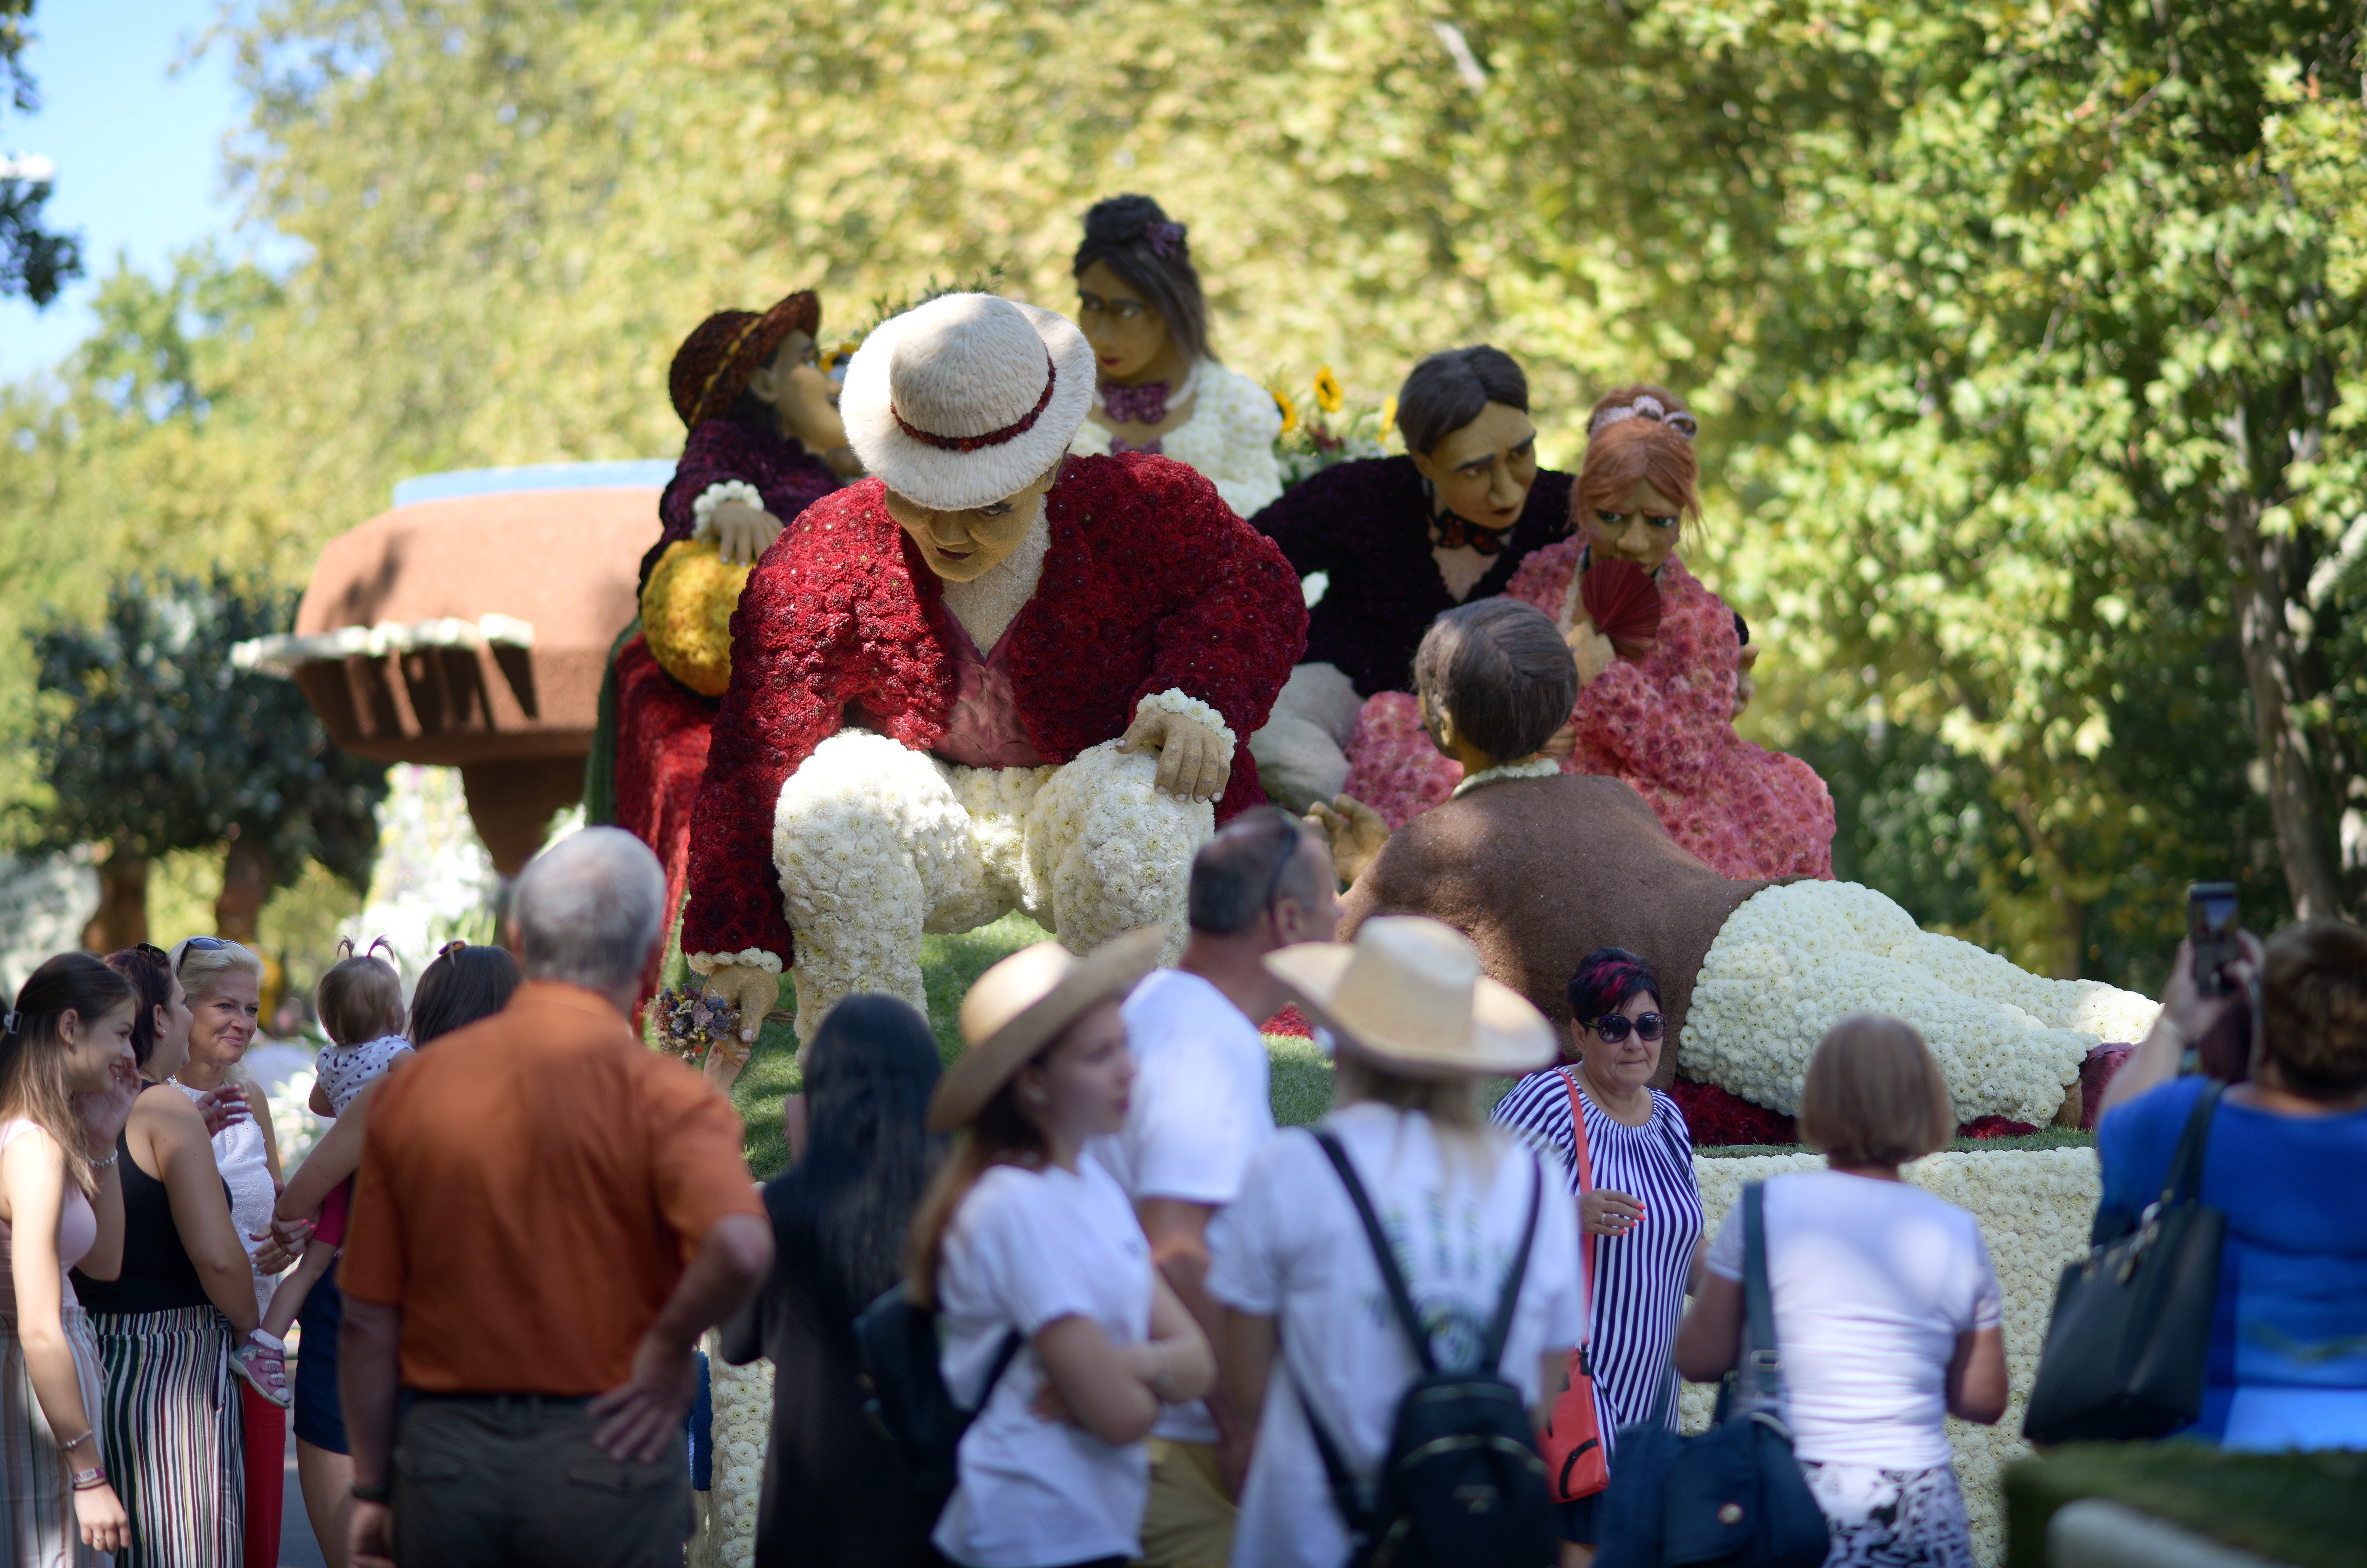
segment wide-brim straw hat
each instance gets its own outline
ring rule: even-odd
[[[1053,312],[986,294],[950,294],[889,320],[867,337],[849,365],[839,406],[850,444],[867,469],[898,494],[932,510],[963,510],[988,505],[1024,490],[1061,457],[1090,410],[1097,378],[1095,354],[1076,325]]]
[[[713,313],[693,331],[679,348],[669,368],[669,399],[686,427],[726,414],[753,377],[792,333],[801,331],[812,337],[820,332],[821,311],[818,295],[809,288],[790,294],[762,313],[732,309]]]
[[[1331,1034],[1342,1050],[1401,1076],[1432,1078],[1521,1074],[1548,1065],[1557,1057],[1557,1040],[1546,1018],[1520,994],[1481,974],[1479,954],[1467,937],[1445,924],[1421,916],[1387,916],[1366,919],[1350,942],[1301,942],[1267,954],[1263,963],[1299,1005]]]
[[[969,1125],[1011,1078],[1092,1006],[1106,998],[1123,997],[1155,966],[1165,937],[1164,928],[1153,925],[1114,938],[1081,959],[1056,942],[1039,942],[1002,959],[981,975],[961,1002],[957,1020],[967,1048],[936,1086],[929,1109],[930,1130],[945,1132]]]

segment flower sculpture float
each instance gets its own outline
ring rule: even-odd
[[[1678,1073],[1784,1116],[1794,1114],[1807,1057],[1826,1030],[1851,1011],[1878,1011],[1904,1018],[1921,1030],[1946,1071],[1959,1124],[1996,1116],[2030,1126],[2078,1118],[2082,1066],[2103,1042],[2141,1039],[2157,1009],[2147,999],[2095,982],[2046,980],[1967,942],[1924,931],[1891,899],[1861,886],[1807,879],[1727,878],[1679,843],[1632,786],[1615,778],[1566,773],[1542,750],[1568,709],[1578,672],[1557,626],[1541,610],[1510,600],[1453,611],[1427,634],[1416,659],[1416,707],[1434,750],[1458,764],[1453,795],[1392,832],[1379,813],[1352,797],[1315,811],[1352,886],[1343,904],[1343,930],[1380,913],[1420,913],[1448,921],[1473,938],[1493,976],[1519,990],[1557,1023],[1569,1019],[1563,989],[1580,955],[1603,946],[1626,947],[1659,968],[1670,1042],[1659,1088]]]
[[[1524,559],[1567,533],[1570,478],[1537,468],[1525,376],[1510,355],[1483,344],[1429,355],[1416,366],[1393,401],[1409,455],[1337,462],[1290,491],[1251,521],[1282,548],[1299,575],[1324,574],[1328,584],[1313,613],[1306,654],[1278,702],[1274,720],[1249,742],[1271,791],[1294,810],[1331,800],[1350,775],[1347,748],[1367,697],[1405,691],[1416,646],[1438,614],[1504,592]]]
[[[1093,394],[1093,350],[1065,318],[980,293],[934,299],[873,332],[849,367],[841,405],[853,446],[875,477],[811,505],[752,572],[735,618],[731,666],[693,821],[683,946],[687,963],[753,1021],[772,1006],[784,966],[795,975],[800,1039],[846,994],[877,990],[924,1006],[918,953],[923,931],[963,931],[1020,908],[1081,951],[1130,928],[1163,921],[1180,944],[1190,859],[1217,822],[1265,798],[1237,739],[1262,726],[1305,640],[1306,612],[1290,566],[1193,469],[1161,456],[1063,457]]]
[[[1581,686],[1560,751],[1563,772],[1623,778],[1648,803],[1673,840],[1723,874],[1738,877],[1829,876],[1835,821],[1829,792],[1805,761],[1742,741],[1733,722],[1750,694],[1750,670],[1757,656],[1739,618],[1690,573],[1674,552],[1682,518],[1698,513],[1694,419],[1670,393],[1648,386],[1613,391],[1595,406],[1586,456],[1570,502],[1577,534],[1529,555],[1503,591],[1556,616],[1575,652]],[[1387,694],[1367,703],[1348,751],[1353,769],[1342,787],[1399,826],[1453,788],[1455,764],[1421,745],[1407,697]]]
[[[617,649],[610,704],[615,733],[615,814],[617,821],[652,847],[668,871],[669,909],[679,908],[686,880],[691,813],[704,772],[717,702],[730,680],[730,621],[753,563],[805,506],[837,489],[844,473],[859,472],[814,355],[821,305],[809,289],[788,296],[764,311],[726,310],[711,314],[685,340],[671,364],[668,391],[688,432],[682,457],[660,501],[661,536],[640,562],[640,628]]]

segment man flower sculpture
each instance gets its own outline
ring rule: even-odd
[[[1063,458],[1093,398],[1095,357],[1080,332],[1060,316],[984,294],[936,299],[876,330],[851,362],[840,407],[850,442],[873,478],[814,502],[767,551],[747,583],[734,625],[732,663],[695,815],[683,946],[690,965],[742,1009],[743,1043],[772,1002],[784,964],[795,975],[801,1042],[843,996],[877,990],[922,1007],[921,935],[972,929],[1016,908],[1081,953],[1126,930],[1161,921],[1180,944],[1190,860],[1217,823],[1265,799],[1241,739],[1262,727],[1306,639],[1304,598],[1280,551],[1236,517],[1207,480],[1178,462],[1143,454]]]

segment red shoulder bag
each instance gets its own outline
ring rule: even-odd
[[[1568,1386],[1557,1399],[1549,1417],[1543,1450],[1557,1503],[1575,1501],[1601,1493],[1609,1485],[1607,1458],[1602,1439],[1588,1347],[1584,1343],[1571,1352]],[[1592,1270],[1595,1237],[1583,1227],[1582,1198],[1592,1188],[1585,1121],[1573,1071],[1558,1068],[1569,1096],[1573,1126],[1573,1156],[1580,1203],[1581,1307],[1591,1337]]]

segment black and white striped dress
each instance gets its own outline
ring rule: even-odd
[[[1640,1128],[1618,1122],[1582,1094],[1593,1188],[1626,1193],[1641,1203],[1645,1217],[1625,1235],[1580,1236],[1595,1247],[1590,1320],[1591,1363],[1595,1375],[1598,1412],[1607,1448],[1619,1426],[1654,1418],[1674,1427],[1672,1350],[1691,1263],[1704,1225],[1687,1124],[1674,1100],[1652,1090],[1653,1116]],[[1577,1193],[1567,1068],[1533,1073],[1520,1081],[1495,1108],[1493,1121],[1521,1132],[1557,1160],[1572,1194]]]

